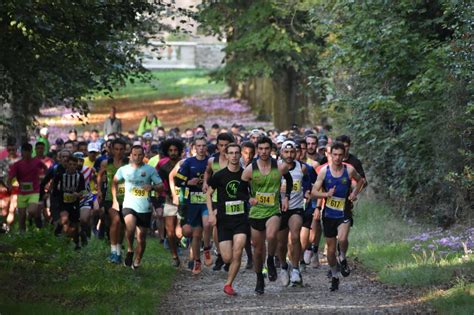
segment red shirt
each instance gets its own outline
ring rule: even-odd
[[[39,158],[34,158],[30,160],[20,160],[16,162],[10,167],[9,176],[10,180],[16,178],[19,183],[20,188],[19,195],[26,195],[35,193],[39,193],[40,187],[40,175],[43,171],[46,166]]]

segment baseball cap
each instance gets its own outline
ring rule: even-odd
[[[44,136],[48,135],[48,128],[44,127],[40,129],[40,135]]]
[[[73,155],[73,157],[80,159],[84,159],[84,154],[81,152],[74,152]]]
[[[318,149],[321,149],[326,147],[328,143],[327,139],[321,138],[318,141]]]
[[[89,143],[87,148],[88,152],[100,152],[100,148],[98,144],[94,143]]]
[[[276,137],[276,142],[279,143],[284,143],[286,141],[286,137],[282,135],[280,135]]]
[[[281,149],[286,149],[290,148],[291,149],[295,149],[296,147],[296,143],[294,141],[290,140],[287,140],[282,143]]]

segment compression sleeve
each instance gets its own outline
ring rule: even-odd
[[[248,202],[249,198],[250,200],[249,187],[249,182],[242,180],[241,179],[238,189],[237,196],[239,200],[242,200]]]
[[[285,194],[289,199],[293,188],[293,180],[291,174],[288,172],[283,175],[283,176],[286,181],[286,190]]]

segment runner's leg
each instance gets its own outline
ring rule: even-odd
[[[247,236],[246,234],[235,234],[233,237],[233,241],[231,245],[232,246],[231,250],[232,256],[231,262],[229,270],[226,284],[231,286],[240,268],[243,249],[245,247]]]

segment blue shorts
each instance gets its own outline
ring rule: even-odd
[[[208,216],[208,212],[207,205],[203,204],[188,204],[188,207],[186,213],[186,224],[188,224],[192,227],[194,228],[203,226],[202,219],[203,216]]]

